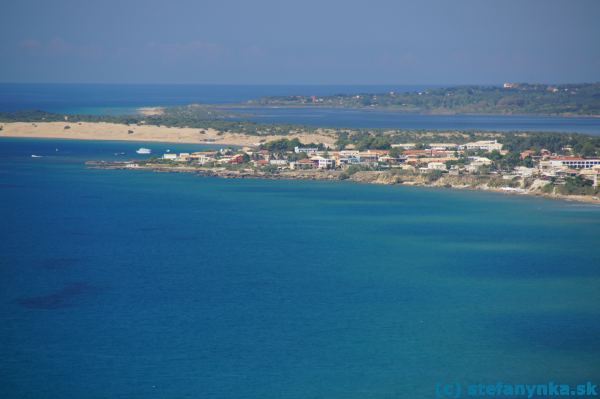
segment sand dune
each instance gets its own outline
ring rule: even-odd
[[[1,123],[0,137],[54,138],[84,140],[117,140],[130,141],[214,144],[248,146],[257,145],[263,142],[279,139],[285,136],[253,136],[244,134],[220,132],[214,129],[184,128],[145,125],[139,126],[101,122],[97,123],[87,122],[74,123],[66,122],[23,122]],[[304,143],[314,142],[333,146],[336,138],[333,134],[323,131],[316,133],[302,132],[284,137],[291,138],[297,137]]]

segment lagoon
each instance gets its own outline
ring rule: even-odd
[[[217,105],[244,114],[243,118],[261,123],[278,124],[284,123],[323,127],[352,128],[382,128],[428,130],[471,130],[571,132],[600,135],[600,118],[580,117],[481,115],[423,115],[401,114],[390,111],[371,109],[337,109],[308,107],[302,108],[244,107],[232,106],[265,96],[305,95],[321,96],[370,92],[400,92],[417,91],[438,87],[430,85],[374,85],[231,85],[89,84],[7,84],[0,84],[0,112],[11,112],[21,110],[39,110],[66,114],[121,115],[136,113],[139,107],[188,105],[193,103]]]

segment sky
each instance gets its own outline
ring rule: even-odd
[[[600,1],[594,0],[360,0],[168,0],[52,0],[10,0],[1,6],[0,41],[0,82],[69,83],[194,83],[217,84],[496,84],[508,81],[553,83],[600,82]]]

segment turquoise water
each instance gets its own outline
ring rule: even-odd
[[[132,158],[140,143],[0,139],[0,149],[0,369],[0,398],[432,398],[437,382],[531,383],[600,381],[600,208],[589,205],[485,193],[344,183],[213,179],[179,174],[84,169],[83,160],[109,158],[119,151]]]

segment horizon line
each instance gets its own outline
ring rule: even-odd
[[[19,85],[31,84],[48,85],[181,85],[230,86],[492,86],[501,85],[505,83],[528,84],[534,85],[539,84],[569,85],[570,84],[598,84],[600,81],[582,81],[560,82],[540,82],[512,81],[509,80],[501,82],[475,83],[462,82],[464,83],[288,83],[216,83],[194,82],[32,82],[21,81],[19,82],[0,82],[3,86],[12,84]]]

